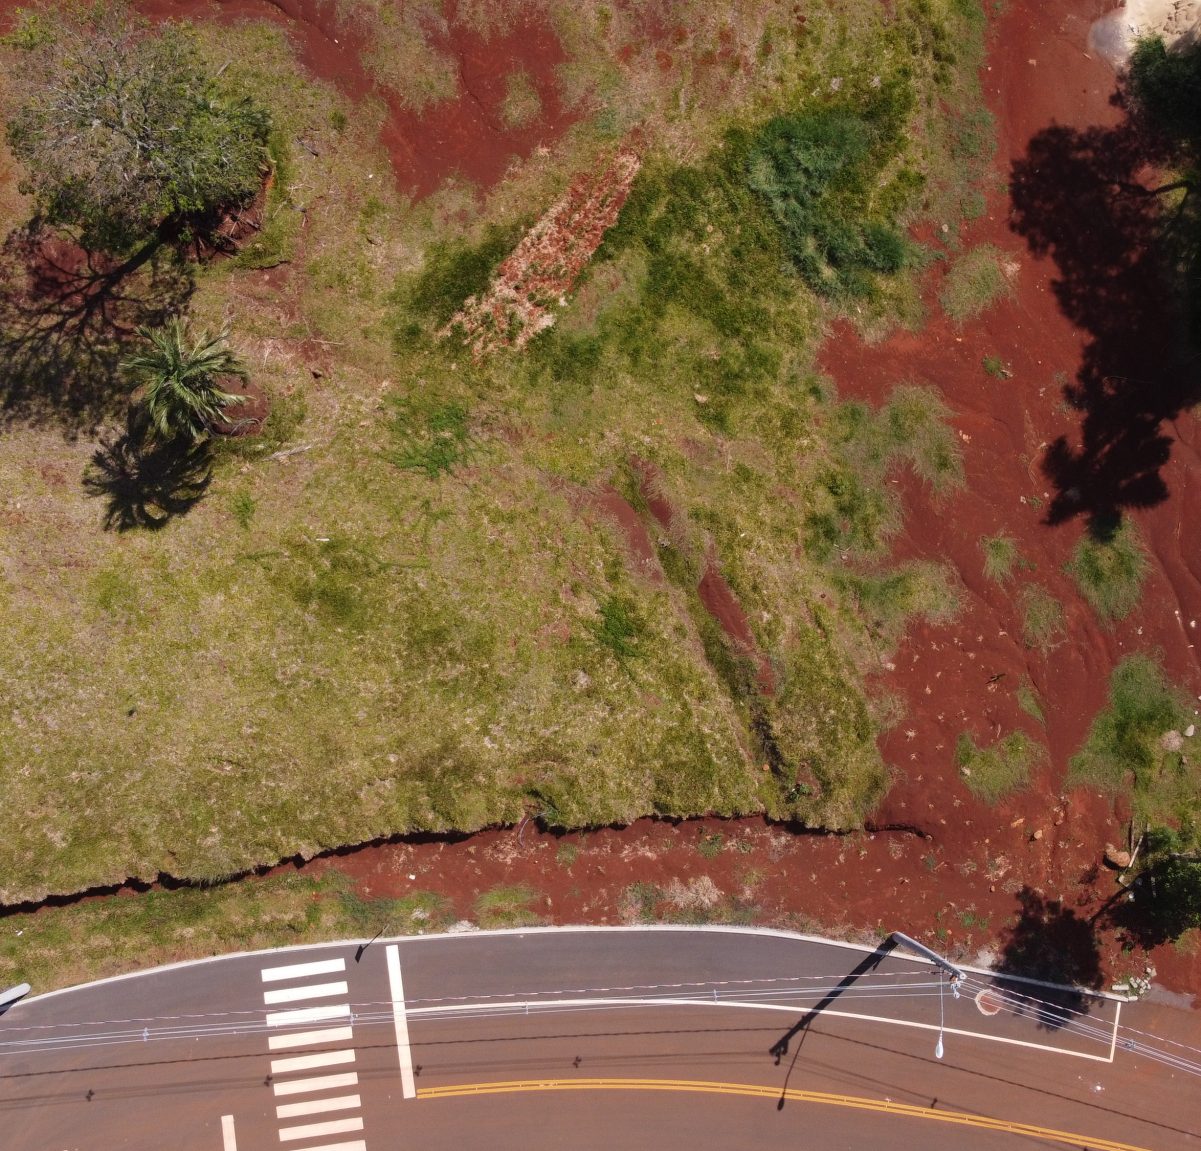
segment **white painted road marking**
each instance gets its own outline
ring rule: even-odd
[[[266,1005],[271,1005],[298,1001],[306,999],[325,998],[335,996],[344,996],[348,994],[348,984],[343,981],[288,988],[280,988],[264,992],[264,1001]]]
[[[306,1070],[313,1068],[355,1062],[355,1049],[342,1049],[333,1051],[272,1060],[270,1072],[274,1075]]]
[[[333,1097],[278,1105],[276,1109],[277,1118],[282,1119],[342,1110],[353,1110],[361,1108],[361,1096],[356,1095]]]
[[[313,1092],[358,1085],[358,1076],[356,1072],[345,1073],[297,1080],[289,1080],[273,1083],[273,1091],[276,1096]]]
[[[398,946],[393,944],[386,947],[387,966],[392,1003],[396,1040],[399,1058],[402,1092],[403,1098],[415,1098],[415,1088],[412,1057],[406,1015],[402,977],[400,968]]]
[[[272,1036],[268,1038],[269,1051],[321,1044],[332,1044],[352,1040],[352,1029],[348,1027],[338,1027]]]
[[[234,1117],[231,1115],[225,1115],[221,1117],[223,1144],[224,1151],[237,1151],[234,1123]]]
[[[294,1127],[281,1128],[279,1134],[281,1141],[287,1141],[329,1135],[341,1134],[362,1130],[364,1125],[362,1118],[357,1117],[338,1120],[322,1122]]]
[[[303,1151],[366,1151],[366,1143],[362,1140],[347,1142],[342,1142],[334,1144],[327,1144],[304,1148]]]
[[[328,974],[345,971],[345,959],[334,959],[287,965],[261,969],[262,982],[269,982],[305,978],[310,976]]]
[[[266,1013],[267,1026],[276,1027],[331,1020],[335,1019],[350,1018],[350,1004],[340,1004]]]

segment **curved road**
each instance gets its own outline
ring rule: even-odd
[[[922,1146],[949,1149],[1086,1148],[1102,1151],[1201,1149],[1201,1053],[1185,1039],[1152,1035],[1159,1018],[1144,1007],[971,973],[958,999],[937,969],[913,957],[769,932],[671,928],[555,930],[410,938],[266,952],[162,969],[27,1000],[0,1017],[0,1141],[5,1151],[187,1151],[460,1149],[485,1139],[496,1147],[596,1149],[646,1145],[715,1148]]]

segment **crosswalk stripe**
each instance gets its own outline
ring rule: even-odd
[[[341,1110],[353,1110],[361,1108],[361,1097],[356,1094],[347,1096],[333,1097],[278,1105],[276,1111],[278,1119],[293,1118],[308,1115]]]
[[[268,1042],[270,1051],[321,1044],[328,1045],[352,1040],[353,1034],[351,1027],[336,1027],[270,1036]]]
[[[271,1005],[298,1001],[306,999],[325,998],[335,996],[344,996],[348,994],[348,984],[344,981],[287,988],[278,988],[264,992],[264,1001],[266,1005]]]
[[[268,982],[306,978],[312,976],[345,971],[345,958],[333,959],[280,966],[261,969],[262,982]]]
[[[279,1132],[280,1141],[286,1141],[346,1133],[362,1130],[364,1125],[362,1118],[356,1117],[297,1126],[281,1128]]]
[[[278,1059],[271,1061],[271,1075],[285,1074],[319,1067],[336,1065],[354,1062],[356,1057],[355,1049],[342,1049],[331,1051]]]
[[[330,1089],[354,1086],[358,1083],[357,1071],[295,1080],[287,1080],[273,1083],[273,1091],[275,1095],[307,1094]]]
[[[266,1013],[266,1024],[271,1027],[288,1026],[350,1017],[350,1004],[338,1004]]]

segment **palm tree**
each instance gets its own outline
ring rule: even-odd
[[[139,328],[138,333],[148,342],[141,350],[126,357],[122,365],[130,377],[143,388],[142,402],[155,434],[164,439],[184,438],[195,442],[211,432],[213,424],[222,420],[225,408],[245,400],[248,396],[224,391],[221,380],[227,376],[247,380],[246,370],[226,343],[228,331],[224,330],[215,335],[203,331],[192,339],[185,323],[178,317],[173,317],[163,328]]]

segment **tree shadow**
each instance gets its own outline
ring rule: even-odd
[[[1001,958],[996,967],[999,977],[997,981],[1020,1014],[1029,1015],[1044,1029],[1056,1030],[1090,1009],[1090,997],[1080,989],[1098,989],[1102,982],[1100,952],[1091,923],[1055,900],[1046,900],[1030,887],[1023,887],[1017,894],[1020,910],[1017,922],[1006,930]],[[1060,985],[1055,987],[1036,987],[1014,980],[1004,980],[1004,974]]]
[[[213,466],[212,448],[207,440],[190,443],[180,440],[159,441],[150,436],[147,420],[131,407],[123,433],[103,436],[84,474],[83,485],[86,494],[107,500],[103,528],[122,532],[137,528],[156,530],[189,511],[204,495],[211,481]]]
[[[1085,515],[1090,531],[1102,539],[1111,534],[1125,509],[1153,506],[1169,495],[1161,470],[1169,461],[1173,438],[1163,427],[1201,399],[1196,361],[1188,345],[1186,314],[1189,272],[1181,260],[1182,244],[1194,243],[1201,217],[1189,195],[1179,204],[1158,192],[1148,178],[1148,166],[1168,163],[1166,147],[1129,111],[1120,125],[1079,130],[1055,124],[1032,137],[1025,156],[1013,163],[1011,173],[1012,229],[1024,237],[1032,254],[1053,258],[1059,275],[1051,282],[1062,313],[1089,336],[1076,378],[1063,386],[1064,400],[1082,416],[1078,438],[1060,437],[1048,449],[1041,468],[1055,489],[1046,520],[1052,525]]]
[[[126,391],[121,379],[120,362],[139,325],[158,326],[185,307],[194,287],[192,271],[179,249],[157,236],[122,261],[82,249],[67,237],[35,221],[11,233],[0,247],[0,427],[19,422],[60,424],[71,435],[91,430],[118,409]]]
[[[1138,873],[1129,891],[1120,890],[1104,907],[1098,917],[1116,928],[1131,941],[1146,950],[1171,942],[1201,921],[1201,863],[1169,856],[1155,861]]]

